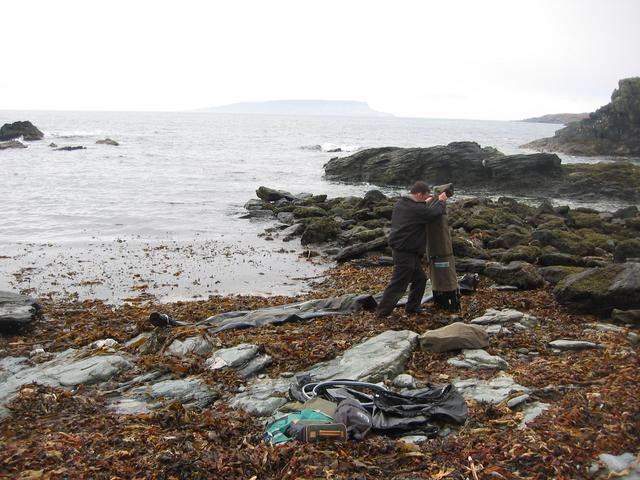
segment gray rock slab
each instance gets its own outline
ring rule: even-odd
[[[262,354],[254,357],[245,365],[241,368],[238,369],[238,373],[244,378],[250,377],[260,372],[272,364],[272,357],[266,354]]]
[[[400,374],[393,379],[393,385],[399,388],[409,388],[413,389],[416,388],[416,382],[415,378],[411,375],[407,374]]]
[[[530,389],[516,383],[513,378],[507,375],[499,375],[490,380],[472,379],[461,380],[454,382],[454,386],[461,392],[466,399],[471,399],[482,402],[497,404],[503,401],[515,392],[519,392],[530,393]]]
[[[387,378],[392,378],[403,372],[407,361],[417,344],[418,334],[409,330],[398,331],[388,330],[349,349],[335,359],[317,364],[306,372],[316,380],[321,381],[336,378],[345,378],[373,382],[381,381]]]
[[[12,398],[22,385],[34,382],[57,387],[70,387],[83,384],[90,384],[105,381],[120,372],[133,368],[133,364],[128,357],[120,354],[84,356],[86,352],[69,349],[56,355],[54,359],[31,367],[21,368],[10,375],[5,375],[5,381],[0,384],[0,406]]]
[[[404,436],[399,438],[399,441],[406,443],[415,444],[421,444],[429,440],[429,437],[422,435],[407,435],[409,436]]]
[[[278,408],[288,402],[283,395],[289,390],[290,380],[280,378],[278,379],[270,379],[258,380],[250,385],[245,391],[238,394],[230,401],[231,407],[242,409],[252,415],[259,416],[269,416]]]
[[[135,387],[124,393],[122,397],[114,399],[109,406],[109,409],[123,414],[131,414],[142,413],[158,407],[166,403],[179,402],[187,408],[205,408],[219,397],[217,393],[212,391],[203,379],[193,376],[181,379],[167,379],[145,385]]]
[[[518,323],[523,326],[529,328],[539,325],[539,320],[535,317],[530,315],[513,309],[506,309],[500,310],[488,309],[485,314],[470,321],[471,324],[484,325],[500,324],[501,325]]]
[[[606,453],[600,454],[598,459],[603,468],[600,468],[600,465],[596,464],[593,473],[598,472],[603,469],[606,470],[597,478],[615,478],[619,480],[640,480],[640,464],[638,463],[636,455],[630,452],[627,452],[620,455],[614,455]]]
[[[594,322],[596,323],[589,323],[584,326],[589,329],[594,330],[600,332],[606,332],[623,333],[627,330],[623,327],[618,326],[611,324],[604,323],[600,323]]]
[[[247,363],[258,354],[260,348],[256,345],[243,343],[233,347],[221,349],[214,352],[214,354],[205,361],[206,365],[213,370],[225,367],[236,368]]]
[[[545,403],[541,402],[532,402],[526,406],[523,410],[524,417],[521,422],[517,428],[520,429],[524,428],[531,422],[550,407],[550,404]]]
[[[528,394],[522,394],[517,396],[516,396],[508,400],[507,400],[506,404],[509,408],[514,409],[515,409],[524,404],[531,398]]]
[[[417,344],[418,334],[409,330],[397,331],[388,330],[349,349],[335,359],[317,364],[305,372],[317,381],[321,381],[335,378],[344,378],[374,382],[380,381],[386,378],[392,378],[404,371],[406,363]],[[256,416],[269,416],[278,408],[288,402],[283,396],[288,390],[291,380],[284,378],[259,380],[249,385],[246,391],[239,393],[231,400],[230,405],[234,408],[240,408]]]
[[[574,340],[559,339],[549,342],[549,346],[552,348],[565,351],[569,350],[573,351],[587,349],[600,348],[600,345],[596,343],[588,341]]]
[[[293,225],[295,221],[295,216],[290,212],[281,212],[276,215],[277,220],[287,225]]]
[[[5,291],[0,291],[0,331],[4,330],[9,331],[23,327],[34,321],[38,309],[36,300],[27,296]]]
[[[461,357],[449,359],[447,362],[451,365],[461,368],[467,368],[475,370],[482,369],[499,369],[503,370],[509,368],[509,364],[502,358],[498,356],[492,355],[482,349],[464,349]]]
[[[206,354],[211,352],[215,348],[208,340],[201,336],[195,336],[193,337],[189,337],[181,340],[179,339],[174,340],[165,352],[165,355],[172,355],[180,357],[192,354]]]

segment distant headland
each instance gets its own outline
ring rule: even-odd
[[[367,102],[353,101],[315,100],[274,100],[276,101],[252,102],[243,102],[202,109],[201,111],[207,111],[221,113],[268,114],[287,115],[315,115],[338,116],[375,116],[379,117],[386,116],[392,116],[392,114],[381,112],[371,109]]]
[[[520,120],[524,122],[543,123],[564,124],[564,125],[585,119],[589,117],[589,112],[585,113],[564,113],[548,114],[538,117],[534,117]]]

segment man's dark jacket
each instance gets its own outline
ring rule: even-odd
[[[409,197],[402,197],[396,204],[393,211],[391,225],[391,230],[388,239],[389,244],[393,250],[424,255],[426,248],[426,224],[432,221],[439,216],[445,213],[446,209],[445,203],[437,200],[435,200],[428,205],[423,202],[416,201]]]

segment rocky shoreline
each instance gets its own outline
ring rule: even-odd
[[[0,337],[0,400],[2,406],[0,458],[8,474],[61,478],[131,476],[207,478],[311,478],[329,470],[335,478],[413,478],[417,475],[464,477],[472,466],[482,475],[528,478],[605,478],[612,472],[635,467],[640,402],[635,392],[640,376],[637,366],[640,291],[637,235],[640,219],[636,206],[609,213],[542,204],[534,207],[505,198],[499,200],[473,199],[451,203],[448,212],[460,271],[478,272],[482,278],[476,292],[463,296],[461,314],[453,316],[427,304],[425,315],[410,315],[399,309],[385,322],[363,307],[346,314],[323,316],[241,329],[220,330],[202,320],[229,311],[253,311],[312,300],[381,292],[390,273],[383,240],[394,199],[372,190],[363,197],[329,198],[323,195],[296,195],[263,187],[247,206],[249,218],[271,219],[265,235],[304,240],[308,255],[328,255],[338,259],[347,250],[360,253],[343,258],[305,297],[264,297],[229,296],[159,305],[152,301],[114,308],[99,301],[41,300],[37,311],[29,299],[15,297],[11,313],[22,300],[30,325]],[[464,395],[471,414],[464,428],[440,423],[438,437],[373,435],[344,447],[334,444],[269,446],[261,441],[266,416],[297,407],[286,394],[293,376],[304,372],[320,379],[349,377],[382,382],[390,389],[450,382]],[[486,337],[481,348],[434,351],[430,340],[454,323],[476,328]],[[157,328],[148,319],[160,308],[185,325]]]
[[[406,187],[417,178],[426,178],[433,184],[453,182],[459,191],[466,194],[477,194],[531,196],[538,198],[562,198],[578,200],[595,200],[604,198],[632,203],[640,203],[640,166],[630,162],[613,162],[590,164],[563,164],[557,155],[549,153],[505,155],[492,147],[482,147],[474,142],[454,142],[447,145],[424,148],[404,148],[388,147],[367,149],[346,157],[334,157],[324,166],[326,179],[334,181],[351,182],[366,182],[379,186],[395,186]]]
[[[545,282],[556,286],[558,300],[576,308],[588,308],[610,312],[612,308],[640,308],[640,300],[626,301],[627,295],[640,299],[640,276],[634,273],[640,259],[640,211],[634,205],[609,213],[585,208],[553,207],[548,201],[534,207],[506,197],[494,201],[483,197],[449,203],[447,215],[452,231],[453,248],[459,273],[470,272],[485,275],[497,284],[525,290],[540,288]],[[256,193],[260,200],[251,200],[246,205],[249,218],[271,219],[278,222],[264,231],[267,238],[299,239],[308,249],[308,255],[325,255],[339,262],[355,259],[361,265],[390,262],[390,250],[386,241],[393,205],[398,198],[388,197],[378,190],[369,191],[362,197],[341,197],[330,199],[325,196],[297,195],[260,186]]]
[[[446,470],[459,477],[469,470],[469,457],[480,471],[525,477],[583,478],[606,478],[616,460],[634,466],[628,455],[635,455],[638,410],[637,328],[616,322],[607,324],[589,314],[572,314],[558,304],[549,288],[517,292],[492,289],[490,280],[483,280],[475,293],[463,297],[461,314],[453,318],[427,305],[427,316],[396,314],[382,323],[367,309],[346,315],[211,334],[207,326],[152,327],[147,316],[159,306],[151,304],[113,308],[101,302],[41,301],[39,318],[28,330],[0,337],[2,390],[5,417],[0,420],[0,455],[6,472],[56,478],[106,475],[160,477],[175,473],[192,478],[251,478],[293,478],[314,476],[330,468],[336,478],[378,478],[382,473],[392,478],[412,478],[418,474],[436,475]],[[322,378],[347,376],[384,382],[389,388],[398,389],[397,385],[451,382],[464,394],[471,413],[464,428],[443,424],[437,438],[369,435],[363,442],[349,441],[347,449],[331,444],[309,445],[294,443],[275,448],[261,442],[265,415],[287,406],[286,391],[294,373],[308,372]],[[294,298],[223,297],[161,306],[185,323],[230,310],[251,310],[308,299],[382,290],[390,267],[359,267],[343,262],[309,296]],[[485,349],[433,352],[419,338],[456,320],[486,329],[490,339]],[[561,450],[549,457],[550,441]],[[567,435],[579,425],[580,436]],[[605,438],[600,434],[604,424],[609,426]]]
[[[575,155],[585,155],[589,156],[602,155],[640,157],[640,77],[633,77],[620,80],[617,89],[612,92],[611,102],[592,113],[586,118],[571,124],[557,131],[553,137],[536,140],[521,147],[548,152],[562,152]]]

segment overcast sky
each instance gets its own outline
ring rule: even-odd
[[[515,119],[547,113],[591,111],[607,102],[619,78],[640,75],[640,0],[444,0],[440,1],[260,0],[255,1],[31,0],[27,2],[3,2],[0,35],[3,54],[0,71],[0,109],[113,110],[187,110],[236,102],[286,99],[367,100],[372,108],[402,116],[450,118]]]

